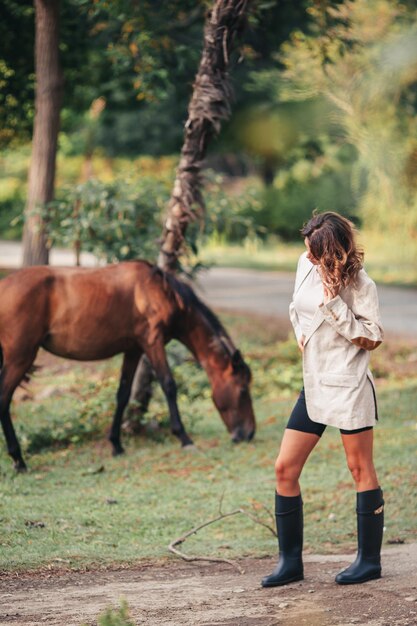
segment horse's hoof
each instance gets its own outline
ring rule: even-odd
[[[112,452],[112,456],[117,457],[115,456],[119,456],[125,454],[125,452],[124,448],[120,446],[121,447],[115,448],[114,448]]]
[[[19,461],[15,461],[14,466],[15,471],[18,473],[25,473],[29,470],[28,469],[24,461],[22,460],[17,460]]]
[[[194,453],[199,452],[199,448],[193,443],[191,443],[183,446],[182,449],[187,452],[191,452]]]

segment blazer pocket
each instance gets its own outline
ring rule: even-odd
[[[323,374],[320,378],[320,382],[324,385],[338,387],[350,387],[354,388],[358,387],[359,383],[357,375],[352,374]]]

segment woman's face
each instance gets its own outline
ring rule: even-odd
[[[307,249],[307,257],[310,261],[312,264],[317,265],[319,262],[313,255],[311,252],[310,245],[309,241],[307,237],[305,237],[304,242]]]

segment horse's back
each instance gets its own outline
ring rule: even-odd
[[[154,267],[146,261],[132,261],[95,268],[65,267],[35,266],[20,269],[0,280],[0,297],[4,304],[11,304],[16,300],[20,300],[35,292],[46,295],[52,291],[72,288],[76,290],[86,286],[96,285],[102,287],[113,288],[117,285],[126,289],[134,286],[137,281],[150,275]],[[3,302],[7,299],[7,303]]]
[[[22,305],[26,304],[25,308],[29,310],[33,299],[39,301],[43,299],[49,286],[53,283],[53,270],[47,266],[35,266],[22,269],[12,273],[0,281],[0,320],[2,315],[14,315],[16,309],[20,309]]]
[[[163,273],[147,261],[135,261],[110,265],[100,268],[52,268],[44,265],[21,269],[0,282],[0,343],[6,338],[7,343],[20,341],[37,343],[55,354],[81,360],[107,357],[130,349],[142,341],[151,341],[161,332],[165,335],[177,307],[175,296],[165,282]]]

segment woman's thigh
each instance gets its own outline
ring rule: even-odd
[[[277,473],[297,475],[300,474],[307,459],[311,452],[317,444],[320,439],[318,435],[290,429],[286,427],[282,440],[276,464]]]
[[[359,490],[361,491],[378,487],[378,481],[375,470],[373,460],[373,429],[372,429],[353,434],[341,434],[343,444],[345,451],[347,463]]]
[[[342,440],[347,460],[355,461],[364,465],[368,465],[373,463],[373,429],[371,429],[349,434],[345,432],[341,432]]]

